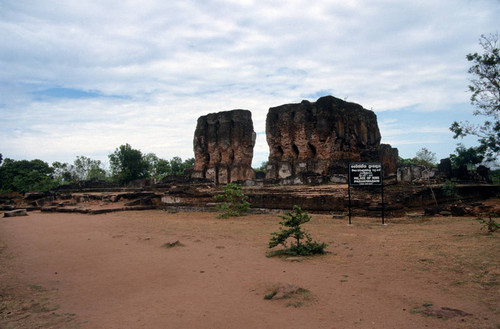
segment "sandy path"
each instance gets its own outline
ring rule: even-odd
[[[8,262],[11,286],[36,285],[57,293],[50,296],[60,307],[55,314],[77,314],[71,325],[57,324],[61,328],[246,328],[496,328],[500,325],[499,290],[499,260],[487,250],[499,250],[499,235],[488,236],[481,231],[478,223],[470,219],[441,218],[423,222],[398,221],[382,227],[377,219],[356,218],[353,226],[349,228],[344,220],[335,220],[325,215],[315,215],[306,227],[317,240],[329,243],[330,254],[297,262],[265,257],[270,233],[277,230],[279,218],[275,215],[260,215],[229,219],[216,219],[212,213],[184,213],[170,214],[160,211],[145,211],[94,215],[30,213],[28,217],[0,218],[0,241],[6,244],[12,257]],[[279,301],[264,300],[265,296],[273,286],[281,283],[293,283],[310,291],[310,295]],[[424,305],[438,309],[445,306],[472,314],[445,319],[421,315]],[[163,248],[164,242],[182,242],[183,247]]]

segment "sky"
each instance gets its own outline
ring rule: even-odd
[[[434,0],[412,1],[390,0],[199,0],[109,0],[105,1],[69,0],[0,0],[0,152],[4,158],[69,162],[82,155],[108,163],[109,154],[125,142],[145,153],[153,153],[164,159],[193,157],[193,138],[197,120],[201,115],[235,109],[251,110],[257,139],[252,164],[257,167],[268,158],[269,150],[265,136],[265,120],[269,108],[330,95],[359,104],[377,114],[382,142],[398,148],[400,156],[411,159],[423,146],[436,154],[437,159],[448,157],[460,141],[467,146],[477,146],[476,139],[455,140],[449,128],[453,121],[484,120],[473,116],[474,107],[470,103],[467,53],[481,52],[479,37],[500,31],[500,0]]]

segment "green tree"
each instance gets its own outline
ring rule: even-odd
[[[52,168],[54,169],[54,173],[53,176],[59,184],[65,184],[70,183],[74,181],[74,179],[72,171],[72,166],[67,163],[62,163],[58,161],[52,163]]]
[[[273,248],[279,245],[283,245],[286,249],[280,252],[281,253],[296,255],[300,255],[321,254],[325,253],[326,244],[313,241],[309,234],[300,226],[303,224],[309,222],[311,218],[307,212],[302,211],[302,209],[296,205],[293,206],[293,212],[286,212],[284,216],[278,216],[284,220],[280,222],[280,231],[271,233],[271,238],[268,247]],[[287,242],[292,239],[291,245],[288,249]]]
[[[148,168],[149,176],[155,178],[157,178],[157,174],[156,169],[157,169],[157,165],[160,160],[156,154],[152,153],[148,153],[144,155],[143,154],[143,158],[148,164]]]
[[[194,164],[195,160],[194,158],[189,158],[183,161],[183,175],[188,169],[192,169],[194,168]]]
[[[181,158],[176,156],[177,157],[173,157],[170,161],[171,173],[169,174],[174,175],[182,175],[184,171],[184,169],[182,163],[183,162]]]
[[[253,169],[257,172],[259,172],[266,173],[268,161],[264,161],[263,163],[262,161],[260,167]]]
[[[463,165],[467,166],[469,170],[473,169],[479,164],[483,162],[484,158],[480,151],[478,147],[473,147],[467,148],[462,144],[458,144],[454,154],[450,154],[450,159],[453,167],[458,168]]]
[[[85,156],[77,156],[72,167],[73,167],[75,178],[80,181],[84,180],[101,179],[101,180],[106,178],[106,170],[103,168],[100,160],[94,160]]]
[[[172,170],[171,165],[169,161],[164,159],[159,159],[156,164],[155,167],[155,175],[157,179],[161,179],[166,176],[171,174]]]
[[[240,185],[233,183],[231,183],[224,186],[223,189],[224,193],[213,197],[218,201],[222,201],[222,204],[217,205],[217,209],[222,213],[217,217],[225,218],[235,216],[241,216],[245,212],[247,212],[250,208],[250,203],[247,201],[248,197],[244,195],[242,189]]]
[[[134,149],[128,144],[122,145],[109,155],[111,170],[113,176],[119,183],[126,184],[136,179],[149,178],[149,164],[142,154],[140,150]]]
[[[88,157],[84,156],[77,156],[73,163],[74,164],[62,163],[57,161],[53,162],[52,166],[54,169],[54,177],[60,184],[96,179],[103,180],[107,178],[107,173],[105,169],[104,169],[100,160],[94,160]]]
[[[482,55],[477,53],[467,55],[466,58],[472,65],[467,72],[473,76],[470,81],[469,90],[472,94],[470,98],[471,104],[477,107],[473,114],[477,116],[479,115],[484,116],[488,119],[481,125],[473,124],[468,121],[464,122],[454,122],[449,129],[455,134],[453,138],[463,137],[470,135],[477,136],[480,144],[479,152],[485,156],[487,161],[495,161],[500,152],[500,52],[498,43],[499,37],[498,33],[486,36],[482,35],[478,43],[482,46],[484,52]]]
[[[424,166],[429,168],[437,166],[436,165],[436,157],[435,153],[430,151],[426,148],[424,147],[417,152],[415,157],[414,160],[416,164]]]
[[[423,148],[418,151],[417,152],[415,157],[411,158],[406,158],[399,157],[398,162],[405,165],[419,165],[424,166],[428,168],[431,168],[436,166],[436,158],[435,153],[430,151],[426,148]]]
[[[401,164],[406,165],[417,165],[417,164],[414,159],[416,158],[403,158],[399,156],[398,158],[398,162]]]
[[[436,158],[435,153],[430,151],[425,147],[416,152],[416,157],[415,157],[409,161],[409,164],[414,165],[419,165],[424,166],[424,172],[427,177],[427,182],[433,198],[437,207],[437,200],[434,193],[430,180],[431,171],[430,169],[436,166]]]
[[[491,170],[492,183],[498,185],[500,185],[500,169],[493,169],[495,170]]]
[[[173,175],[178,175],[176,176],[184,175],[186,170],[194,167],[194,158],[190,158],[184,161],[178,156],[173,157],[170,161],[160,158],[153,153],[148,153],[142,157],[148,162],[148,170],[150,177],[160,180],[166,176]]]
[[[54,171],[47,163],[37,159],[29,161],[27,160],[23,160],[17,161],[12,159],[6,158],[0,167],[0,190],[6,192],[44,192],[49,190],[57,185],[52,176]]]
[[[182,175],[185,173],[186,169],[189,169],[194,167],[194,158],[190,158],[184,161],[179,157],[175,156],[177,157],[173,157],[170,161],[171,173],[169,174],[174,175]]]

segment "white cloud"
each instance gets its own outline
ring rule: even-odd
[[[480,35],[499,30],[500,3],[492,0],[428,1],[411,2],[391,1],[277,1],[269,2],[216,0],[208,1],[56,1],[32,2],[20,0],[0,3],[0,110],[4,124],[0,130],[0,148],[5,157],[71,161],[74,155],[105,156],[124,143],[167,158],[178,155],[184,158],[192,156],[192,140],[197,117],[208,113],[239,108],[252,110],[255,130],[264,131],[267,108],[297,101],[325,92],[358,103],[381,114],[401,116],[405,108],[428,114],[412,118],[428,129],[380,128],[385,137],[404,147],[403,141],[425,141],[424,134],[443,134],[451,122],[428,124],[428,116],[468,104],[466,53],[480,50],[477,42]],[[73,99],[39,96],[52,87],[94,92],[104,97]],[[259,135],[255,152],[258,162],[264,161],[268,150],[264,135]],[[449,139],[449,152],[453,151],[455,141]],[[397,136],[403,134],[414,134],[412,138]]]

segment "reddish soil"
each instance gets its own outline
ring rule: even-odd
[[[94,215],[32,212],[26,217],[0,218],[0,328],[288,328],[420,328],[500,328],[500,233],[488,234],[476,219],[445,217],[388,219],[386,227],[376,218],[353,218],[353,225],[348,227],[346,219],[333,219],[328,215],[312,215],[312,221],[304,226],[316,240],[329,243],[327,255],[302,258],[266,257],[270,233],[278,230],[280,217],[271,214],[217,220],[215,213],[168,213],[157,209]],[[279,285],[287,283],[303,288],[300,293],[281,300],[270,300],[263,298]],[[177,241],[183,244],[167,248],[161,246]]]

